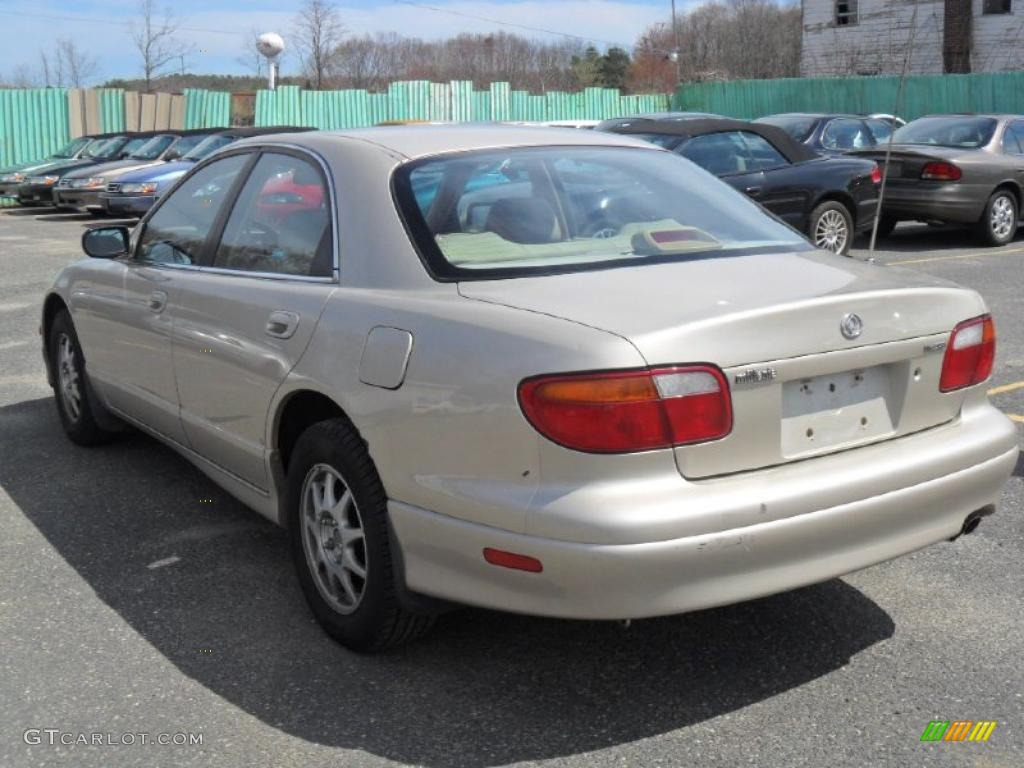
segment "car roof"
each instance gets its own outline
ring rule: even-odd
[[[278,133],[287,133],[308,132],[316,130],[314,127],[280,125],[274,126],[264,126],[260,127],[248,126],[243,126],[227,128],[207,129],[207,132],[213,135],[233,136],[243,138],[273,134]]]
[[[805,118],[814,119],[839,118],[863,118],[867,116],[850,113],[835,113],[821,112],[817,113],[807,112],[792,112],[790,113],[777,113],[763,116],[756,119],[761,120],[771,118]]]
[[[530,127],[495,124],[453,124],[439,125],[427,124],[376,127],[336,131],[317,131],[295,134],[270,134],[266,139],[279,139],[283,142],[316,149],[320,147],[327,149],[341,140],[360,141],[408,159],[455,152],[513,147],[546,146],[631,146],[649,149],[659,149],[646,142],[612,134],[592,131],[569,131],[564,128]],[[250,143],[262,143],[253,137]],[[248,141],[242,140],[238,146],[243,146]]]
[[[807,146],[794,140],[785,130],[769,124],[722,118],[718,119],[668,120],[656,120],[640,119],[612,128],[615,132],[625,134],[653,134],[677,136],[684,138],[731,131],[745,131],[760,135],[771,143],[791,162],[801,162],[818,158],[817,154]]]
[[[914,119],[937,118],[956,118],[967,117],[988,118],[1000,120],[1024,119],[1024,115],[1011,113],[966,113],[939,113],[923,115]]]

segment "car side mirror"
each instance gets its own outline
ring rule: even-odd
[[[179,159],[181,155],[180,151],[176,149],[171,149],[165,154],[164,159],[167,161],[171,161]]]
[[[130,232],[126,226],[111,226],[88,229],[83,233],[81,242],[83,251],[90,257],[97,258],[113,259],[129,255]]]

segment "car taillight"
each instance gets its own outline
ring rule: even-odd
[[[953,330],[946,348],[940,380],[940,391],[947,392],[959,389],[982,382],[990,376],[995,355],[996,335],[994,324],[989,314],[959,323]]]
[[[873,167],[870,176],[873,183],[878,184],[882,183],[882,172],[880,168],[876,163]]]
[[[951,163],[945,162],[929,162],[923,168],[921,174],[921,179],[926,180],[949,181],[957,181],[961,179],[962,173],[959,167]]]
[[[703,442],[725,437],[732,429],[731,397],[725,376],[717,367],[706,365],[690,365],[656,369],[541,376],[522,381],[518,392],[521,408],[529,421],[540,433],[559,444],[575,450],[599,453],[627,453]]]

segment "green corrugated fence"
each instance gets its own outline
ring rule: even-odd
[[[185,89],[185,114],[184,129],[230,126],[230,93],[200,89]]]
[[[63,89],[20,89],[16,90],[0,90],[0,167],[44,157],[57,150],[69,140],[67,92]]]
[[[465,122],[470,121],[532,121],[597,119],[669,109],[669,96],[662,94],[623,96],[618,89],[588,88],[576,93],[549,92],[541,96],[513,90],[508,82],[494,82],[485,90],[475,90],[471,81],[440,83],[425,81],[392,82],[385,93],[372,93],[359,89],[331,91],[303,91],[297,86],[281,86],[275,91],[261,90],[256,94],[255,122],[257,126],[295,124],[325,129],[337,129],[368,126],[385,121],[409,120]]]
[[[673,108],[691,111],[704,111],[747,119],[780,112],[845,112],[852,113],[891,112],[895,111],[899,76],[874,76],[842,78],[811,78],[694,83],[680,85],[673,101]],[[907,77],[899,113],[907,120],[927,114],[967,112],[1000,112],[1024,114],[1024,71],[961,75],[921,75]]]

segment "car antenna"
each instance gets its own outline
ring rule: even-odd
[[[869,249],[869,253],[874,253],[876,249],[877,236],[888,177],[894,136],[896,129],[894,124],[888,138],[883,165],[882,181],[880,186],[875,218],[872,227]],[[904,88],[917,31],[917,22],[919,7],[919,0],[914,0],[914,6],[910,24],[911,30],[903,63],[895,100],[893,115],[899,117]]]

